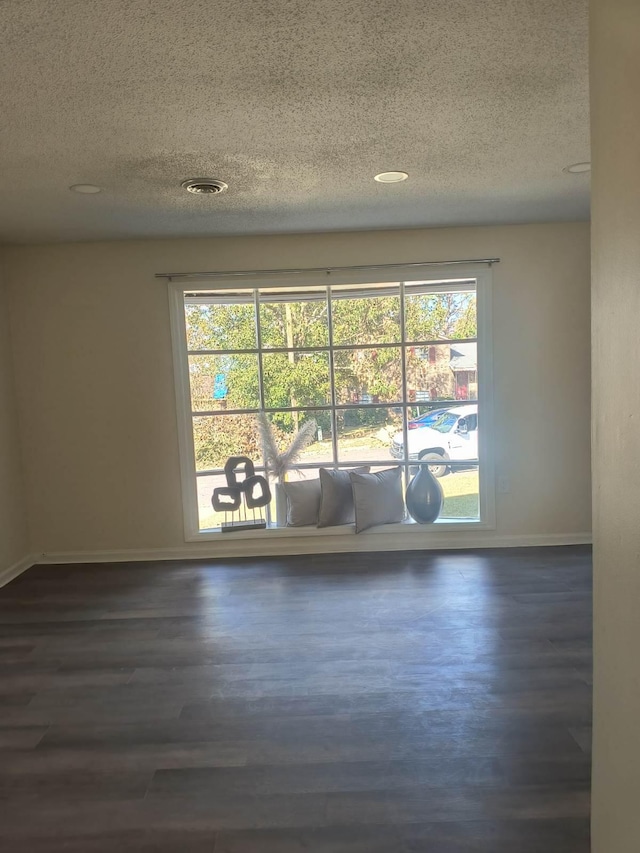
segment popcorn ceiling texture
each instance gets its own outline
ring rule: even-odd
[[[585,219],[589,214],[589,176],[568,176],[561,171],[566,164],[589,159],[587,42],[588,0],[211,0],[4,0],[0,5],[0,111],[4,119],[0,147],[0,240],[8,243],[139,237],[287,232]],[[203,176],[221,178],[230,190],[219,197],[196,197],[179,188],[182,179]],[[393,187],[375,183],[372,175],[388,169],[408,170],[411,180]],[[73,195],[67,187],[79,182],[97,183],[105,191],[95,196]]]

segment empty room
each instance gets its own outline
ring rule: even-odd
[[[585,853],[637,853],[640,849],[638,721],[640,405],[635,367],[639,365],[640,151],[640,6],[633,0],[345,0],[234,0],[4,0],[0,5],[0,722],[0,847],[27,853]]]

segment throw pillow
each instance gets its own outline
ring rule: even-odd
[[[404,515],[404,504],[402,490],[402,471],[400,467],[396,467],[373,473],[363,474],[355,471],[350,473],[350,478],[352,485],[355,514],[356,534],[376,525],[401,522]]]
[[[287,526],[293,527],[313,525],[318,525],[321,491],[319,477],[314,479],[290,482],[284,482],[283,487],[287,500]]]
[[[321,493],[318,527],[323,527],[353,523],[355,518],[354,511],[353,496],[349,470],[337,470],[320,468],[319,475],[320,475]],[[369,472],[369,466],[364,466],[352,470],[358,473],[365,474]]]

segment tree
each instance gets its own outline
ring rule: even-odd
[[[278,291],[260,295],[260,341],[265,351],[262,360],[265,407],[286,409],[330,404],[330,365],[328,352],[316,350],[329,344],[329,319],[325,290],[300,294]],[[190,301],[185,307],[188,350],[229,350],[225,353],[192,353],[189,359],[193,411],[214,411],[256,409],[260,407],[258,355],[237,351],[256,349],[258,338],[253,292],[243,291],[226,301],[221,297],[211,302]],[[400,402],[402,385],[400,295],[367,293],[344,296],[338,287],[333,292],[331,312],[334,345],[362,345],[361,349],[334,351],[334,369],[337,400],[343,403],[376,402],[381,404]],[[411,386],[427,385],[433,395],[447,397],[449,350],[446,340],[476,337],[476,301],[474,292],[423,293],[407,284],[405,300],[405,340],[439,342],[430,347],[408,347],[406,371]],[[196,419],[193,425],[198,463],[218,468],[223,452],[237,452],[240,446],[255,449],[254,430],[246,415]],[[353,426],[382,424],[388,415],[387,410],[361,408],[340,420]],[[293,432],[306,418],[303,413],[281,411],[271,417],[284,434]],[[330,413],[314,412],[313,416],[328,436],[331,422]],[[434,364],[445,377],[436,381]],[[437,357],[424,356],[433,349]],[[288,350],[273,353],[269,349]]]
[[[412,295],[408,285],[405,298],[406,330],[407,341],[432,341],[476,337],[476,301],[475,292],[423,293]]]
[[[477,337],[477,314],[476,297],[468,299],[467,304],[463,306],[460,314],[454,325],[454,330],[453,337],[457,339],[472,339]]]

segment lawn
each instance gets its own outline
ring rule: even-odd
[[[475,469],[450,473],[438,481],[442,487],[445,499],[439,518],[479,518],[479,503],[478,490],[479,482],[478,471]]]

